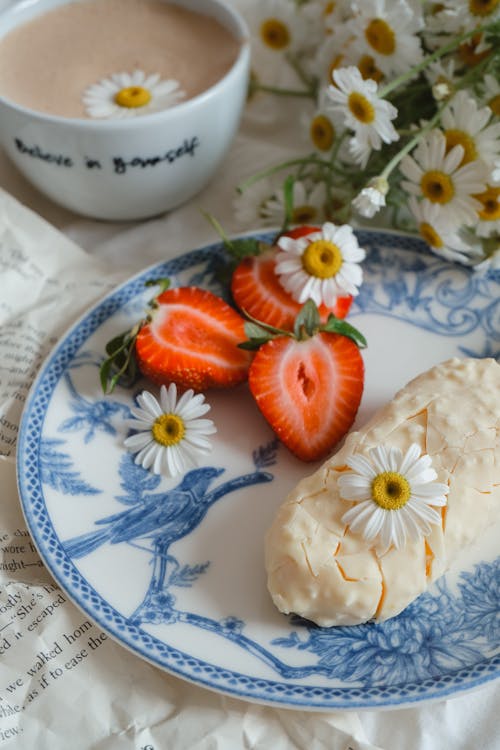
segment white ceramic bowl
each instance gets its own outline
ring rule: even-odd
[[[224,156],[238,127],[247,92],[250,53],[247,28],[241,16],[221,0],[168,0],[180,6],[209,15],[224,25],[241,43],[240,52],[230,71],[214,85],[197,96],[164,111],[118,120],[71,119],[39,113],[16,104],[0,96],[0,142],[11,160],[31,183],[56,202],[77,213],[98,219],[115,220],[139,219],[153,216],[175,207],[188,200],[208,183]],[[25,0],[7,4],[0,3],[0,38],[13,28],[46,11],[73,0]]]

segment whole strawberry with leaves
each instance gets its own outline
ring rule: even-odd
[[[366,339],[353,326],[331,314],[323,324],[315,302],[308,300],[296,318],[293,331],[280,330],[256,321],[244,324],[248,340],[239,345],[244,349],[257,350],[248,373],[249,387],[260,411],[282,443],[302,461],[315,461],[326,457],[352,426],[361,401],[364,385],[364,364],[359,348],[366,346]]]

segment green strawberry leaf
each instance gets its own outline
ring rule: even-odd
[[[105,351],[108,356],[102,363],[99,370],[100,382],[104,395],[112,392],[118,383],[129,388],[136,380],[138,376],[138,369],[135,354],[135,342],[140,329],[152,318],[149,312],[146,317],[142,319],[129,330],[111,339],[105,346]],[[166,278],[146,280],[145,287],[159,286],[159,291],[148,303],[148,307],[154,310],[158,305],[158,298],[170,285],[170,279]]]
[[[330,314],[325,324],[321,326],[319,330],[327,332],[338,333],[352,339],[356,343],[359,348],[367,348],[367,343],[366,339],[360,331],[344,320],[336,317],[332,314]]]
[[[229,238],[216,218],[207,212],[202,212],[205,217],[215,230],[221,239],[226,249],[233,259],[237,262],[248,256],[253,256],[261,254],[264,250],[268,249],[270,245],[261,241],[254,237],[245,237],[233,239]]]
[[[297,340],[301,340],[312,337],[320,329],[320,316],[316,304],[312,299],[308,299],[302,307],[295,320],[294,327],[294,335]]]
[[[295,179],[292,175],[288,175],[283,184],[284,204],[284,219],[280,234],[282,234],[287,231],[293,220],[294,207],[293,190]]]
[[[119,381],[126,387],[132,385],[135,381],[137,377],[137,366],[134,353],[135,340],[140,326],[136,326],[131,331],[127,331],[115,337],[106,344],[106,352],[109,356],[105,359],[100,368],[100,380],[102,389],[104,393],[111,393]]]

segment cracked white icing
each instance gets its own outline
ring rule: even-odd
[[[294,612],[322,626],[359,624],[371,619],[381,621],[397,615],[446,570],[454,558],[498,518],[500,495],[500,365],[491,359],[451,359],[418,376],[406,386],[360,430],[349,435],[342,448],[312,475],[302,480],[281,506],[266,537],[266,564],[269,591],[278,609],[285,613]],[[340,518],[352,504],[340,497],[336,478],[346,469],[346,458],[353,453],[368,455],[369,450],[379,444],[393,445],[405,451],[413,441],[431,457],[438,481],[449,483],[448,505],[442,511],[442,526],[433,526],[431,535],[417,542],[410,542],[401,550],[392,549],[378,557],[375,548],[343,524]]]

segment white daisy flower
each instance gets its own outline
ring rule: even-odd
[[[475,160],[460,167],[465,152],[461,145],[456,145],[447,153],[446,137],[440,130],[432,130],[421,140],[411,156],[407,155],[401,160],[400,171],[406,179],[401,182],[402,186],[407,192],[439,207],[442,221],[447,223],[450,231],[454,231],[461,225],[474,225],[477,221],[477,212],[480,208],[480,202],[472,196],[485,190],[488,173],[484,163]]]
[[[298,51],[304,43],[307,33],[296,10],[295,4],[285,0],[263,0],[258,3],[250,4],[242,10],[248,22],[251,35],[251,44],[254,55],[259,55],[263,52],[271,53],[275,56]]]
[[[323,86],[318,93],[316,107],[304,109],[301,116],[301,122],[303,139],[308,146],[313,148],[321,157],[327,155],[345,130],[343,115],[338,111],[333,110],[328,106],[329,98],[327,86]],[[347,150],[337,156],[342,162],[352,164],[353,161]]]
[[[484,77],[484,81],[483,96],[484,102],[490,109],[496,117],[500,117],[500,81],[494,76],[490,74],[486,74]]]
[[[473,265],[484,257],[482,246],[472,234],[469,238],[464,229],[451,230],[442,219],[438,205],[418,200],[413,195],[409,197],[408,206],[415,219],[418,231],[423,239],[435,254],[452,262],[458,262],[464,265]]]
[[[458,2],[455,0],[445,0],[439,15],[449,19],[448,28],[454,33],[461,33],[469,31],[483,24],[490,23],[500,18],[500,5],[497,0],[470,0]]]
[[[326,186],[324,182],[319,182],[309,188],[301,181],[297,180],[293,182],[292,197],[293,208],[291,220],[291,224],[295,225],[312,224],[316,224],[322,222],[325,216],[325,208],[327,200]],[[285,215],[285,202],[284,191],[280,190],[271,198],[266,202],[264,210],[269,216],[280,217],[279,225],[281,224]]]
[[[346,66],[346,56],[352,42],[352,38],[346,29],[345,25],[339,25],[330,33],[326,35],[318,46],[314,55],[310,59],[308,71],[316,77],[320,85],[330,85],[333,80],[333,71],[338,68]]]
[[[474,196],[480,203],[481,207],[478,212],[478,222],[474,229],[475,233],[479,237],[487,238],[496,236],[500,238],[500,185],[487,185],[486,190],[483,192]]]
[[[428,66],[424,72],[424,74],[429,82],[434,99],[439,102],[449,99],[455,92],[457,83],[460,79],[460,75],[457,70],[457,61],[452,57],[444,61],[440,60],[436,61]]]
[[[496,185],[500,184],[500,159],[497,159],[494,164],[492,170],[490,180],[494,185]]]
[[[441,525],[441,514],[435,509],[446,505],[449,488],[447,484],[436,482],[437,475],[432,466],[431,457],[426,454],[422,455],[418,444],[412,444],[404,455],[400,449],[381,445],[369,451],[369,458],[359,455],[351,455],[345,462],[353,471],[342,473],[338,479],[340,495],[345,500],[354,501],[355,505],[342,515],[342,522],[348,525],[353,532],[359,534],[368,542],[375,542],[379,554],[384,554],[393,544],[396,549],[402,549],[408,540],[415,541],[430,534],[434,525]]]
[[[123,118],[146,114],[172,107],[187,95],[179,87],[179,82],[175,80],[160,80],[160,74],[146,75],[142,70],[136,70],[132,73],[117,73],[90,86],[86,89],[82,97],[83,104],[89,117],[102,119],[109,118]]]
[[[258,180],[236,195],[233,201],[233,209],[236,220],[242,225],[248,228],[263,226],[277,226],[283,223],[283,180],[275,177]]]
[[[358,195],[353,199],[352,204],[353,208],[362,216],[366,218],[373,218],[378,212],[382,208],[386,205],[385,197],[389,189],[389,185],[386,179],[381,177],[377,177],[372,179],[366,187],[362,189]]]
[[[335,123],[335,119],[332,113],[319,106],[313,112],[303,111],[301,118],[301,123],[304,139],[308,145],[320,154],[325,154],[329,153],[343,128],[339,129],[339,122]]]
[[[421,62],[423,55],[421,44],[418,33],[423,27],[422,9],[403,0],[363,0],[353,4],[354,16],[348,23],[349,31],[355,39],[354,45],[360,53],[373,57],[376,67],[389,77],[397,76]]]
[[[280,249],[276,259],[276,272],[283,287],[301,304],[311,298],[319,308],[322,303],[329,307],[333,307],[338,297],[349,295],[357,295],[362,281],[362,271],[359,264],[365,257],[365,252],[359,245],[352,229],[349,225],[337,226],[329,222],[322,224],[321,230],[297,239],[282,236],[277,243]]]
[[[191,389],[184,392],[177,401],[177,389],[174,382],[167,387],[162,385],[160,392],[160,402],[149,391],[144,391],[137,398],[140,408],[131,408],[135,420],[128,420],[128,426],[138,431],[124,440],[125,447],[132,452],[137,452],[135,463],[158,474],[163,474],[172,477],[198,465],[199,456],[210,452],[212,446],[206,436],[217,432],[212,420],[200,418],[212,408],[206,403],[204,394],[195,394]]]
[[[443,111],[441,117],[441,125],[446,138],[447,150],[458,144],[462,146],[464,150],[462,164],[480,159],[486,164],[490,164],[500,156],[500,122],[491,123],[492,113],[489,107],[480,108],[475,100],[466,91],[461,90],[453,98]]]
[[[500,278],[500,248],[493,251],[493,253],[482,262],[474,267],[474,271],[480,274],[495,276]]]
[[[348,0],[307,0],[309,1],[300,6],[304,16],[313,20],[321,29],[325,33],[335,33],[338,29],[350,15],[350,9]]]
[[[373,79],[363,80],[360,71],[352,66],[333,71],[334,86],[330,86],[328,90],[329,103],[332,109],[343,112],[345,126],[354,131],[354,135],[349,144],[351,154],[361,167],[365,167],[372,149],[379,150],[383,143],[390,143],[398,140],[399,136],[391,122],[397,115],[397,110],[393,105],[377,96],[377,84]]]

